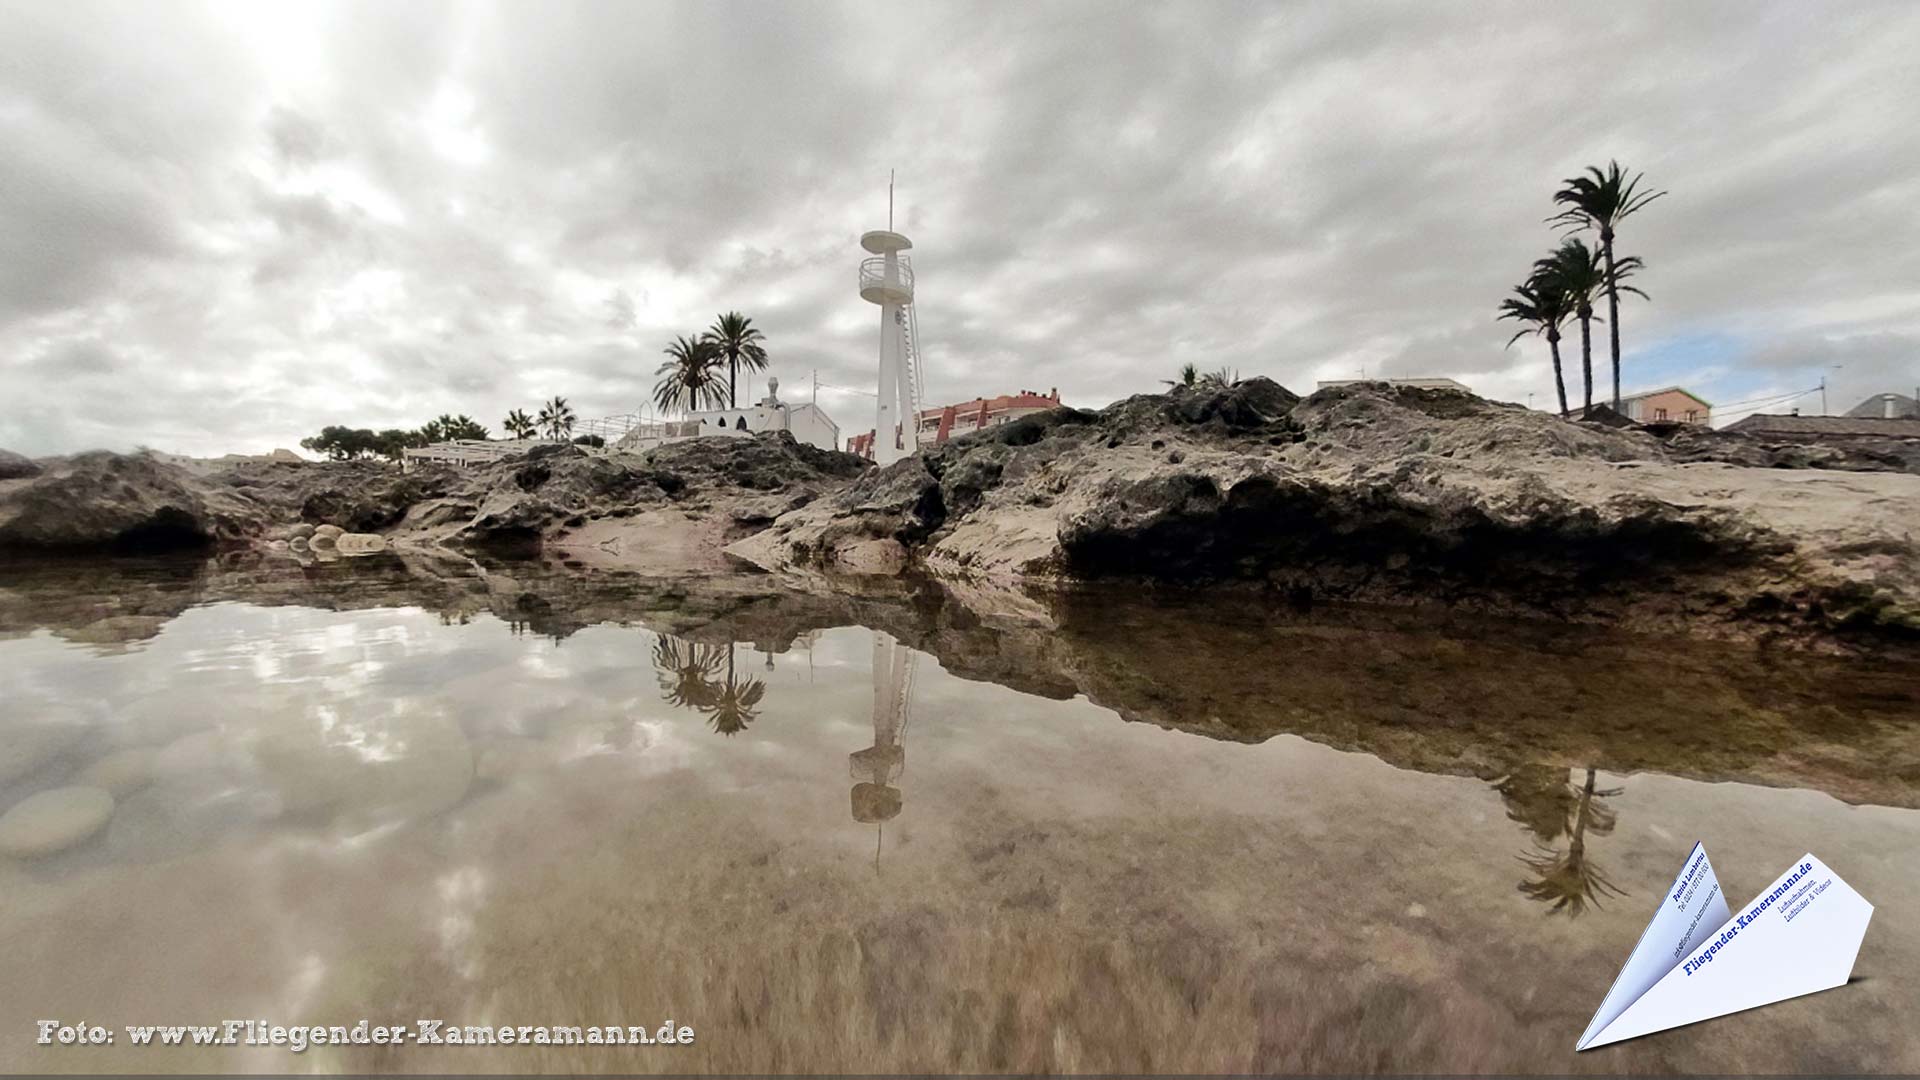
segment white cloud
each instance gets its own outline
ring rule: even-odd
[[[1651,301],[1624,310],[1629,385],[1698,377],[1710,399],[1831,377],[1834,401],[1920,383],[1920,250],[1911,208],[1920,201],[1920,73],[1909,57],[1920,15],[1910,4],[1620,4],[1605,12],[1531,5],[915,5],[874,21],[865,8],[715,3],[558,8],[519,4],[273,4],[248,2],[148,10],[110,4],[0,5],[0,208],[1,445],[36,454],[143,442],[200,453],[287,446],[324,424],[410,425],[447,410],[496,419],[559,392],[586,416],[631,411],[644,400],[664,341],[739,308],[764,328],[783,384],[862,387],[870,382],[876,318],[852,288],[859,232],[884,223],[886,173],[897,169],[896,221],[915,237],[930,395],[938,401],[1057,384],[1073,404],[1096,405],[1151,387],[1184,362],[1273,376],[1296,387],[1351,372],[1450,375],[1511,401],[1553,397],[1544,350],[1491,318],[1505,291],[1551,243],[1548,196],[1560,177],[1617,154],[1672,193],[1622,230],[1622,249],[1645,256]],[[821,398],[857,431],[871,400],[829,389]]]

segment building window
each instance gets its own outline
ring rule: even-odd
[[[747,431],[747,424],[745,416],[743,414],[736,422],[736,429],[740,431]]]
[[[1685,415],[1686,422],[1691,423],[1696,423],[1698,419],[1698,410],[1688,409]]]
[[[1664,408],[1655,408],[1655,417],[1657,421],[1664,421],[1668,419],[1668,411]]]

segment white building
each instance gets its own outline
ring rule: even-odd
[[[825,449],[839,449],[840,428],[818,405],[813,403],[793,404],[783,402],[777,397],[778,379],[769,378],[767,396],[754,405],[693,411],[681,421],[644,425],[619,442],[619,446],[641,448],[698,437],[743,437],[767,431],[790,431],[797,441]]]

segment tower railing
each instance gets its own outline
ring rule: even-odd
[[[882,287],[887,284],[886,265],[886,256],[877,256],[863,260],[859,267],[859,288],[863,293],[869,289]],[[910,263],[904,258],[897,258],[895,285],[912,294],[914,277]]]

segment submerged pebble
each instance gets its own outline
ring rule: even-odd
[[[108,791],[93,787],[74,786],[50,790],[28,797],[0,816],[0,854],[21,857],[47,855],[71,847],[89,838],[106,825],[113,813],[114,799]]]
[[[88,765],[80,774],[79,778],[84,784],[103,789],[117,797],[124,796],[143,787],[151,781],[157,752],[150,748],[133,747],[112,752]]]
[[[342,554],[366,554],[385,550],[387,545],[384,537],[378,534],[366,533],[343,533],[334,539],[336,550]]]

